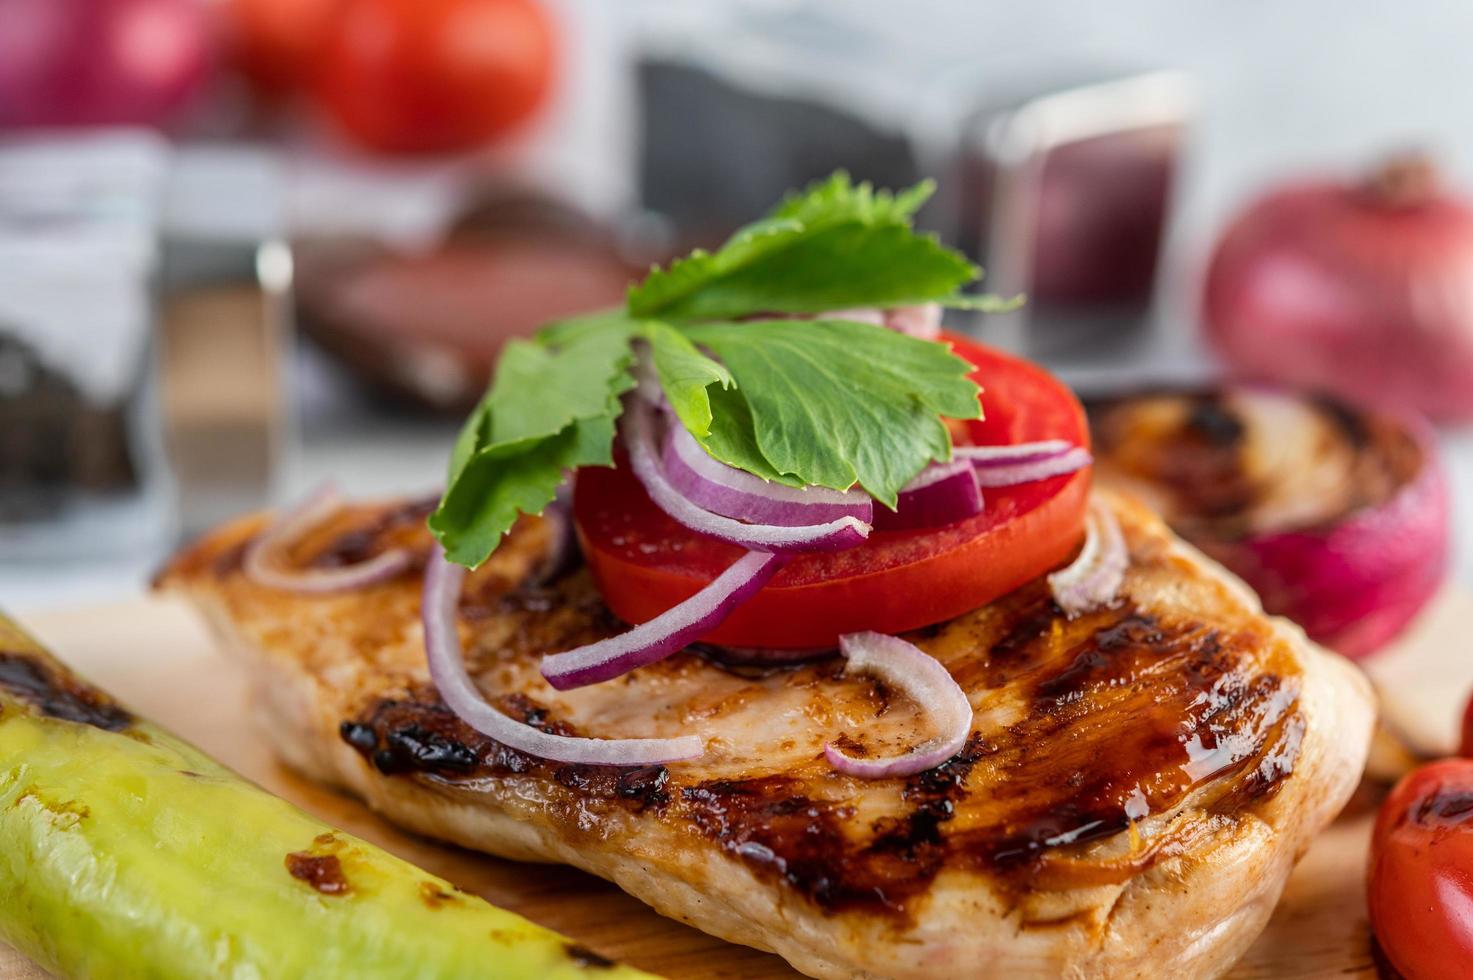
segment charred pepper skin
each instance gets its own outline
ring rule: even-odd
[[[508,980],[595,976],[623,980],[649,975],[619,965],[325,824],[239,778],[187,743],[130,714],[104,694],[80,681],[0,614],[0,937],[59,976],[94,978],[448,978],[492,976]]]

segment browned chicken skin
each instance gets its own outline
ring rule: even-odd
[[[1054,606],[1041,579],[978,611],[909,636],[948,667],[970,697],[977,714],[967,748],[942,766],[906,779],[867,781],[834,772],[821,756],[823,742],[838,738],[852,754],[895,751],[928,734],[916,706],[868,678],[846,677],[838,660],[780,669],[729,668],[691,651],[605,684],[557,693],[536,672],[539,657],[620,630],[581,569],[543,587],[525,584],[544,552],[547,525],[527,518],[466,585],[459,614],[470,667],[486,695],[509,714],[549,731],[596,736],[705,735],[708,754],[695,762],[633,770],[567,765],[532,759],[469,730],[443,707],[427,679],[418,614],[418,574],[344,596],[304,597],[255,586],[240,571],[241,550],[263,526],[260,517],[235,522],[182,553],[161,577],[162,587],[189,592],[255,674],[265,730],[285,759],[313,777],[348,788],[397,821],[438,838],[513,858],[567,862],[609,878],[662,912],[730,940],[776,951],[806,973],[826,977],[1211,977],[1233,963],[1265,923],[1294,861],[1355,787],[1364,759],[1373,713],[1367,684],[1349,664],[1312,646],[1293,626],[1265,617],[1238,582],[1177,540],[1146,510],[1115,500],[1133,557],[1124,592],[1113,606],[1070,621]],[[293,560],[321,566],[354,561],[396,544],[428,549],[422,509],[390,505],[353,507],[297,545]]]

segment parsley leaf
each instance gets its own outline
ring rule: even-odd
[[[539,513],[552,499],[569,468],[610,464],[622,396],[634,386],[635,345],[647,345],[650,365],[677,417],[716,458],[770,481],[844,489],[856,484],[893,508],[899,489],[929,462],[949,458],[952,447],[941,417],[979,417],[978,388],[969,379],[970,366],[942,345],[848,320],[753,320],[760,315],[939,302],[952,307],[989,310],[1013,309],[1017,302],[958,292],[979,273],[964,257],[911,228],[911,219],[934,189],[928,181],[895,195],[837,174],[785,199],[765,218],[741,229],[714,254],[699,251],[651,274],[629,292],[626,309],[589,314],[548,325],[534,339],[509,342],[501,355],[492,385],[454,442],[446,492],[428,523],[451,560],[472,567],[485,560],[520,513]]]
[[[676,329],[658,321],[647,321],[642,328],[642,335],[650,344],[653,364],[662,387],[678,418],[697,438],[708,435],[713,419],[713,412],[708,392],[709,385],[720,384],[724,390],[734,387],[735,381],[725,366],[701,353],[694,344]]]
[[[551,437],[485,447],[474,454],[461,469],[427,522],[444,547],[449,560],[470,567],[476,567],[490,555],[520,513],[540,514],[554,498],[567,470],[584,465],[611,465],[615,415],[611,414],[577,421]]]
[[[934,188],[928,181],[898,195],[874,191],[868,183],[853,185],[842,172],[781,203],[769,216],[740,230],[715,254],[699,250],[663,269],[657,268],[628,294],[628,306],[631,316],[671,320],[726,319],[761,313],[808,313],[859,306],[895,306],[951,298],[961,286],[977,277],[979,270],[958,253],[941,245],[933,236],[914,233],[908,224],[913,213]]]
[[[613,428],[619,413],[619,397],[635,383],[629,371],[633,356],[629,340],[639,326],[621,315],[599,314],[558,323],[534,340],[514,340],[503,349],[491,387],[461,431],[453,449],[445,494],[427,522],[453,562],[476,566],[490,554],[519,513],[538,513],[552,500],[566,470],[583,465],[611,465]]]
[[[894,508],[899,489],[929,462],[950,459],[950,437],[939,417],[980,418],[979,388],[968,377],[973,367],[943,344],[914,338],[871,325],[841,320],[771,321],[701,324],[686,328],[687,336],[714,352],[731,371],[750,416],[750,437],[737,411],[701,441],[710,453],[730,464],[793,478],[783,481],[846,489],[856,482],[878,500]],[[732,398],[719,399],[724,416],[732,407]],[[766,466],[753,467],[754,448]]]

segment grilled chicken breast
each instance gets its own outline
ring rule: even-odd
[[[838,659],[785,668],[731,668],[692,650],[609,683],[558,693],[538,675],[538,658],[619,630],[585,572],[576,568],[550,584],[530,585],[551,531],[545,522],[526,518],[465,586],[459,614],[469,665],[485,695],[509,714],[548,731],[604,736],[705,735],[709,751],[699,761],[629,771],[532,759],[475,733],[446,710],[428,681],[419,618],[418,574],[344,595],[307,597],[256,586],[240,572],[241,552],[265,524],[258,516],[227,525],[179,555],[161,577],[162,588],[187,592],[209,616],[231,651],[253,667],[265,732],[291,766],[355,793],[397,822],[434,837],[515,859],[566,862],[610,879],[661,912],[731,941],[774,951],[813,977],[1213,977],[1231,965],[1265,924],[1296,858],[1344,803],[1360,775],[1374,714],[1367,684],[1352,666],[1310,644],[1294,626],[1264,616],[1248,590],[1137,506],[1114,499],[1133,557],[1123,594],[1111,607],[1071,620],[1059,613],[1041,579],[982,609],[909,636],[953,672],[977,710],[967,747],[944,765],[909,778],[867,781],[834,772],[821,756],[824,741],[837,739],[852,753],[894,751],[928,735],[917,707],[869,678],[846,675]],[[422,507],[355,505],[296,544],[291,560],[321,567],[360,559],[392,545],[428,550]]]

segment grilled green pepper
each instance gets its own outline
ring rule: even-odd
[[[0,615],[0,938],[62,976],[104,978],[407,978],[492,977],[501,978],[638,977],[646,974],[622,967],[357,839],[336,830],[244,781],[188,744],[127,712],[101,692],[80,681],[5,618]]]

